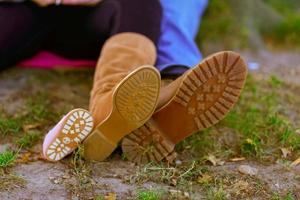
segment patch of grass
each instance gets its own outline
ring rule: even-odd
[[[258,83],[250,74],[248,81],[242,94],[240,100],[233,110],[233,111],[229,113],[221,124],[235,130],[239,135],[241,139],[240,150],[243,155],[254,156],[260,157],[267,153],[269,148],[277,149],[282,146],[294,149],[299,148],[300,142],[300,137],[295,132],[295,128],[292,122],[285,117],[281,111],[281,102],[284,97],[280,96],[280,90],[283,90],[284,83],[278,77],[272,76],[266,81],[262,80]],[[257,88],[254,91],[253,88]]]
[[[192,161],[194,162],[188,162],[182,165],[178,166],[166,166],[162,164],[150,163],[144,166],[140,166],[136,173],[130,176],[129,180],[128,180],[130,184],[135,184],[133,183],[141,184],[145,182],[150,181],[159,183],[163,183],[175,186],[178,188],[182,188],[186,192],[189,188],[186,186],[190,183],[198,180],[198,177],[208,173],[208,169],[200,164],[200,162]]]
[[[0,187],[0,191],[4,190],[8,190],[13,188],[16,187],[25,186],[27,182],[24,178],[18,175],[12,174],[5,174],[4,172],[0,172],[0,183],[1,181]]]
[[[300,32],[300,14],[292,14],[288,16],[282,21],[282,22],[276,25],[276,27],[274,27],[273,31],[265,35],[270,41],[270,39],[280,44],[285,44],[289,46],[294,46],[298,44],[300,44],[300,40],[299,36]]]
[[[228,1],[210,0],[208,7],[202,20],[199,33],[197,37],[197,41],[200,46],[200,49],[205,49],[209,48],[205,45],[208,43],[219,46],[220,44],[227,47],[237,47],[245,45],[246,38],[246,34],[242,28],[238,26],[237,19],[233,13],[230,5]],[[238,29],[240,31],[234,31]]]
[[[9,166],[13,165],[14,162],[17,156],[17,154],[11,151],[6,151],[0,154],[0,169],[3,168],[9,167]]]
[[[29,122],[44,122],[48,120],[52,120],[57,118],[55,117],[57,117],[55,112],[53,112],[50,100],[47,94],[46,93],[38,92],[37,93],[34,97],[28,99],[26,105],[27,115],[26,115],[28,123]]]
[[[31,131],[29,132],[22,137],[16,141],[17,145],[21,148],[28,148],[33,146],[41,137],[42,136],[40,132],[38,131]]]
[[[254,135],[250,138],[246,138],[243,142],[241,146],[241,150],[242,154],[247,155],[251,155],[256,156],[260,155],[261,151],[261,142],[259,138],[255,135]]]
[[[14,118],[8,119],[9,118],[0,117],[0,134],[5,136],[9,134],[16,134],[20,132],[22,127],[22,124],[19,119],[12,119]]]
[[[105,200],[104,196],[103,195],[99,195],[95,197],[94,196],[93,200]]]
[[[179,143],[176,147],[176,151],[182,152],[184,151],[188,151],[190,155],[194,158],[195,156],[199,157],[200,156],[205,156],[213,151],[217,151],[218,147],[217,148],[217,143],[214,142],[214,135],[215,137],[214,131],[210,128],[209,128],[191,136]],[[201,153],[199,156],[199,152]],[[189,158],[188,156],[187,159]]]
[[[271,199],[269,194],[271,190],[266,184],[262,182],[258,179],[253,177],[244,177],[234,173],[229,173],[225,171],[220,172],[215,172],[210,175],[213,179],[209,184],[205,185],[204,189],[205,199],[213,199],[211,200],[218,199],[222,200],[225,199],[254,199],[258,197],[258,196],[262,199]]]
[[[208,7],[202,19],[202,21],[197,39],[198,44],[205,54],[214,52],[220,49],[224,49],[261,48],[265,46],[276,47],[287,47],[297,49],[299,49],[300,39],[299,35],[300,33],[300,4],[298,0],[273,0],[255,1],[247,0],[243,1],[227,0],[210,0]]]
[[[79,145],[77,149],[74,151],[73,156],[72,163],[74,172],[76,173],[74,174],[80,174],[83,170],[84,172],[86,168],[86,164],[83,158],[84,156],[84,149],[82,145]]]
[[[275,159],[281,157],[280,148],[284,147],[292,150],[296,155],[300,148],[300,137],[296,132],[297,126],[290,118],[289,109],[293,109],[293,113],[297,104],[293,103],[295,101],[300,101],[299,93],[297,93],[279,78],[275,76],[271,76],[267,79],[261,80],[257,80],[254,76],[250,74],[247,80],[245,87],[237,104],[233,109],[218,125],[195,134],[181,142],[175,149],[184,156],[185,160],[192,160],[205,161],[205,157],[210,154],[225,160],[233,156],[237,157],[240,156],[253,157],[261,159]],[[285,99],[294,99],[293,101]]]
[[[295,200],[295,199],[291,193],[290,193],[286,195],[281,197],[279,194],[274,194],[271,199],[274,200]]]
[[[216,188],[213,187],[209,189],[208,190],[206,193],[206,199],[209,200],[225,200],[227,199],[226,195],[227,196],[226,192],[224,191],[222,187]]]
[[[46,94],[37,92],[39,93],[32,95],[35,97],[31,97],[27,100],[25,108],[20,113],[16,113],[16,115],[12,117],[4,115],[5,114],[0,115],[0,134],[4,136],[9,135],[14,135],[22,133],[24,133],[24,130],[22,129],[23,125],[30,124],[38,124],[42,127],[44,127],[49,124],[52,123],[58,119],[58,114],[54,112],[53,111],[52,107],[48,98]]]
[[[288,195],[284,197],[284,200],[295,200],[295,199],[291,193],[288,194]]]
[[[87,163],[84,161],[83,157],[84,151],[83,146],[79,146],[73,153],[73,156],[71,162],[71,166],[72,168],[70,172],[75,178],[76,180],[76,184],[72,183],[66,183],[66,187],[69,191],[75,195],[80,197],[82,199],[86,199],[90,197],[90,194],[93,190],[94,185],[92,183],[91,174],[91,170]]]
[[[279,12],[285,15],[287,15],[292,12],[294,12],[298,9],[300,8],[300,4],[298,0],[268,0],[264,0],[266,3],[275,9]]]
[[[270,85],[274,88],[277,88],[283,85],[283,81],[278,77],[274,75],[271,75],[268,81]]]
[[[137,193],[137,198],[135,199],[140,200],[161,200],[163,195],[163,193],[159,191],[147,190],[139,190]]]

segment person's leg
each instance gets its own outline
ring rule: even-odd
[[[160,33],[160,23],[162,11],[159,0],[144,1],[136,0],[105,0],[94,7],[77,6],[79,7],[59,6],[50,6],[51,13],[48,12],[49,21],[54,17],[58,20],[52,20],[53,25],[55,27],[47,41],[46,49],[54,52],[66,57],[73,58],[98,59],[102,47],[105,41],[110,37],[117,34],[125,32],[132,32],[141,34],[147,37],[155,44],[157,44]]]
[[[102,47],[105,41],[109,38],[110,19],[112,14],[104,15],[104,10],[113,11],[105,4],[100,3],[100,4],[94,7],[86,6],[50,6],[47,11],[46,17],[50,21],[53,28],[44,46],[45,49],[67,58],[74,59],[90,59],[97,60],[99,56]],[[95,13],[99,15],[97,19],[94,18]],[[93,24],[97,24],[97,29],[92,26]]]
[[[57,33],[51,42],[54,51],[70,57],[94,56],[99,54],[103,41],[109,38],[103,47],[96,69],[93,89],[91,93],[90,108],[95,124],[95,129],[87,138],[84,142],[85,158],[92,160],[102,160],[109,156],[115,148],[117,144],[124,136],[142,125],[145,121],[151,117],[157,104],[160,86],[160,78],[159,73],[153,66],[156,59],[156,49],[154,43],[157,43],[159,32],[159,14],[157,19],[152,13],[132,13],[135,17],[130,19],[131,11],[147,9],[146,6],[150,6],[150,2],[142,6],[137,0],[129,0],[125,1],[113,0],[107,0],[93,8],[80,7],[72,9],[71,8],[61,7],[62,21],[68,20],[68,26],[61,24],[57,28]],[[160,13],[159,1],[152,1],[158,7],[152,11]],[[146,20],[139,20],[144,17]],[[72,14],[67,15],[68,12]]]
[[[165,158],[169,161],[173,158],[172,153],[176,144],[192,134],[210,127],[217,123],[226,116],[238,100],[246,79],[247,71],[246,63],[240,55],[234,52],[226,51],[211,55],[185,73],[177,79],[166,86],[161,88],[160,98],[155,112],[151,118],[141,127],[133,132],[123,139],[122,146],[123,151],[129,160],[139,163],[141,162],[160,161]],[[168,159],[169,155],[172,158]]]
[[[106,15],[112,14],[110,31],[109,35],[111,37],[103,48],[97,66],[90,102],[90,109],[95,121],[96,127],[94,132],[84,141],[85,157],[89,159],[101,161],[110,155],[120,140],[132,130],[132,131],[139,127],[152,115],[157,103],[157,99],[159,88],[155,88],[159,82],[150,72],[154,70],[153,66],[156,60],[156,45],[160,32],[160,20],[161,10],[159,1],[121,0],[105,1],[110,9],[105,10]],[[151,65],[150,71],[139,77],[130,72],[136,69],[140,69],[144,65]],[[119,98],[115,92],[118,88],[122,88],[124,96]],[[130,87],[124,86],[119,86],[128,78]],[[97,12],[93,14],[94,19],[101,19]],[[115,116],[123,116],[117,122]],[[113,103],[118,101],[122,106]],[[99,25],[94,23],[96,30]],[[133,76],[137,77],[129,79]]]
[[[148,37],[156,46],[161,33],[161,28],[162,8],[159,0],[144,1],[138,0],[114,0],[118,6],[117,13],[115,19],[115,23],[113,29],[112,34],[115,34],[123,32],[135,32],[143,35]]]
[[[42,43],[42,39],[45,35],[46,27],[44,23],[38,13],[39,8],[32,3],[29,2],[25,3],[0,3],[0,24],[1,28],[0,35],[0,70],[11,66],[16,64],[22,60],[29,57],[33,55],[37,52],[40,47]]]

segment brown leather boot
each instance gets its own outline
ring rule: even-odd
[[[247,71],[246,64],[239,54],[229,51],[225,51],[213,55],[205,59],[199,64],[165,87],[161,89],[159,101],[155,114],[145,124],[122,140],[122,148],[125,155],[128,159],[137,163],[153,161],[160,161],[164,158],[169,160],[174,158],[174,145],[194,133],[209,127],[217,123],[224,118],[237,101],[245,82]]]
[[[112,37],[103,46],[100,58],[98,62],[94,78],[94,84],[91,93],[90,106],[90,110],[92,114],[96,128],[87,138],[84,142],[84,153],[86,159],[91,160],[102,161],[110,155],[116,147],[118,143],[123,137],[144,124],[151,116],[156,108],[160,89],[160,73],[153,67],[156,57],[156,50],[154,45],[149,39],[142,35],[134,33],[123,33]]]

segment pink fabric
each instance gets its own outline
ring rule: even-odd
[[[62,57],[50,52],[45,51],[41,51],[36,55],[29,59],[21,62],[19,66],[27,68],[41,68],[48,69],[60,67],[61,68],[66,68],[91,67],[95,67],[97,61],[93,60],[72,60]]]
[[[61,126],[63,126],[63,122],[66,118],[72,111],[71,111],[61,119],[47,134],[45,137],[43,144],[43,154],[46,155],[46,151],[51,143],[57,136],[60,132],[63,127]]]

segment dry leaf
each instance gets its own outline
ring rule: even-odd
[[[283,158],[287,158],[287,155],[288,157],[291,153],[291,150],[287,148],[280,148],[280,149],[282,153]]]
[[[249,187],[251,187],[249,183],[248,182],[243,180],[240,180],[236,182],[232,185],[231,186],[229,190],[231,192],[238,195],[241,194],[245,193],[245,192],[249,191]]]
[[[207,158],[207,160],[211,162],[213,165],[214,166],[216,166],[217,162],[217,160],[215,156],[213,155],[209,155]]]
[[[300,156],[299,158],[292,162],[290,166],[294,167],[297,166],[300,162]]]
[[[32,161],[32,154],[29,152],[19,155],[18,159],[15,161],[18,163],[28,163]]]
[[[235,162],[244,161],[245,159],[245,157],[236,157],[238,158],[234,158],[230,159],[230,161]]]
[[[105,196],[105,200],[116,200],[116,196],[117,197],[115,193],[109,193],[107,194],[109,195]]]
[[[217,159],[214,155],[210,154],[207,158],[207,160],[211,162],[213,165],[214,166],[220,165],[224,165],[225,162],[220,160],[221,159]]]
[[[38,127],[42,125],[39,123],[35,123],[37,124],[31,124],[23,125],[22,128],[24,132],[28,132],[30,130],[38,128]]]
[[[204,174],[200,176],[199,176],[197,180],[198,183],[202,184],[206,184],[210,183],[213,179],[212,176],[211,176],[208,174]]]

